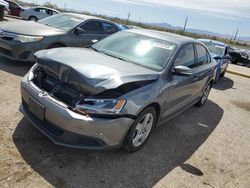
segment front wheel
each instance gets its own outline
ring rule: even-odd
[[[196,106],[199,107],[203,106],[206,102],[208,98],[212,85],[212,83],[208,84],[208,85],[204,91],[202,97],[201,98],[198,102],[197,104],[196,102]]]
[[[134,152],[140,150],[144,145],[147,141],[151,134],[152,130],[155,126],[156,122],[156,112],[155,108],[151,107],[147,107],[149,108],[144,109],[137,117],[131,127],[126,137],[123,145],[125,149],[129,152]]]
[[[37,22],[38,20],[38,18],[34,16],[30,16],[28,19],[28,20]]]

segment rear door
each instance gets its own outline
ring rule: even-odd
[[[75,43],[71,45],[75,46],[84,47],[91,45],[93,40],[101,40],[102,38],[102,29],[101,22],[99,21],[90,21],[83,23],[80,27],[80,28],[85,30],[86,31],[82,34],[76,35],[74,33],[73,41],[71,42]]]
[[[196,52],[197,56],[196,65],[194,71],[195,71],[195,75],[194,80],[195,78],[197,89],[197,97],[201,96],[202,92],[208,81],[212,71],[211,68],[211,58],[206,48],[203,46],[199,44],[195,44]]]
[[[172,72],[168,81],[166,81],[166,85],[162,90],[162,92],[164,96],[163,115],[166,119],[172,115],[173,115],[179,111],[181,111],[185,108],[190,106],[195,99],[197,95],[198,90],[200,89],[197,83],[198,81],[196,78],[196,62],[195,49],[194,45],[192,43],[185,45],[179,52],[176,58],[172,67],[172,69],[177,66],[181,66],[180,65],[189,67],[193,70],[194,74],[190,76],[180,76],[173,73]]]
[[[108,36],[117,32],[118,30],[118,29],[114,24],[106,22],[102,22],[102,34],[103,34],[102,38],[104,38]]]

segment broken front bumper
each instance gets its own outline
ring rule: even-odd
[[[90,149],[101,150],[106,149],[119,148],[122,144],[125,137],[128,131],[134,120],[129,118],[124,117],[120,118],[96,118],[80,115],[74,112],[69,109],[63,104],[50,96],[42,94],[42,91],[31,83],[26,81],[28,79],[25,77],[21,84],[22,103],[20,107],[20,110],[30,122],[49,138],[56,144],[70,147],[86,149]],[[31,99],[44,106],[44,118],[39,117],[30,111],[29,103]]]

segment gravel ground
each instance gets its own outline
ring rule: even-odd
[[[19,84],[22,77],[29,69],[31,65],[10,61],[0,57],[0,141],[0,187],[91,187],[144,187],[167,187],[171,188],[178,187],[226,187],[249,188],[250,184],[250,85],[250,79],[228,74],[216,84],[211,92],[209,100],[205,106],[201,108],[193,107],[154,131],[152,137],[142,150],[136,153],[129,154],[121,150],[109,152],[89,152],[61,147],[53,144],[37,130],[19,113],[18,109],[20,102]]]

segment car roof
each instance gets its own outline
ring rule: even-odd
[[[175,43],[176,44],[180,44],[178,45],[184,44],[190,42],[197,43],[197,41],[191,38],[183,36],[180,35],[167,32],[154,30],[142,29],[129,29],[131,30],[126,30],[126,32],[131,32],[156,38],[163,40],[164,40]]]
[[[83,20],[92,19],[96,19],[108,22],[112,22],[111,21],[101,18],[93,16],[83,14],[73,13],[62,13],[60,14],[70,15],[82,18]]]
[[[198,39],[198,41],[211,43],[219,46],[226,46],[226,44],[222,42],[210,39]]]
[[[39,6],[35,7],[30,7],[33,9],[37,8],[41,8],[51,10],[59,13],[59,11],[55,9],[42,6]]]

